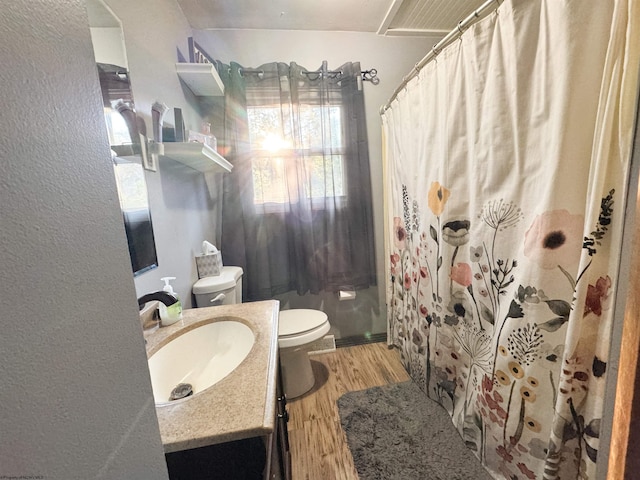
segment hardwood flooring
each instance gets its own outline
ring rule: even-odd
[[[335,352],[311,356],[311,363],[314,371],[316,382],[312,390],[304,395],[288,402],[289,421],[288,428],[292,467],[292,476],[294,480],[357,480],[358,476],[340,424],[336,401],[346,392],[361,390],[376,386],[406,381],[410,379],[400,362],[397,350],[388,348],[386,343],[373,343],[359,346],[339,348]]]

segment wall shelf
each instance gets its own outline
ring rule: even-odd
[[[170,158],[196,170],[203,172],[226,173],[231,172],[233,165],[213,149],[207,145],[195,142],[167,142],[161,145],[163,150],[162,156]]]
[[[196,96],[224,96],[224,85],[213,64],[207,63],[176,63],[176,71],[181,80],[189,87]]]

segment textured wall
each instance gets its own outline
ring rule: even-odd
[[[201,120],[197,99],[188,88],[182,85],[176,73],[177,49],[187,56],[187,38],[192,35],[191,29],[175,0],[104,0],[122,22],[133,91],[137,112],[146,122],[147,132],[151,135],[151,105],[157,100],[165,103],[171,110],[167,115],[167,122],[173,123],[173,107],[182,108],[187,127],[192,130],[200,130]],[[203,174],[167,158],[161,158],[157,172],[146,172],[151,212],[158,257],[159,267],[136,278],[135,283],[138,295],[161,289],[164,284],[159,278],[166,276],[175,276],[174,286],[185,307],[191,307],[191,286],[198,278],[193,254],[201,252],[202,240],[215,241],[215,229],[214,210],[217,204],[210,195]]]
[[[82,0],[18,0],[3,3],[0,25],[0,81],[2,96],[0,159],[0,272],[2,324],[0,382],[0,476],[39,475],[46,479],[131,478],[167,478],[136,307],[134,287],[104,127],[99,90],[84,4]]]

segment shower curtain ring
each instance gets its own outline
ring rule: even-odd
[[[462,21],[459,21],[457,25],[457,28],[460,34],[462,34],[464,31],[462,27]]]
[[[439,54],[439,50],[436,49],[438,48],[436,48],[438,44],[434,44],[432,48],[432,51],[435,57],[436,56]]]

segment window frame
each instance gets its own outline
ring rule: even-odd
[[[341,143],[337,146],[330,145],[326,147],[316,146],[305,148],[288,147],[275,150],[253,146],[259,141],[252,134],[251,110],[273,110],[279,117],[281,109],[281,105],[271,104],[260,104],[256,105],[247,105],[247,126],[249,133],[249,148],[251,165],[253,194],[252,203],[257,212],[270,213],[285,213],[291,210],[291,205],[301,202],[299,192],[304,189],[305,193],[303,200],[310,202],[312,210],[322,210],[326,208],[326,202],[332,202],[332,207],[342,207],[347,204],[348,194],[348,180],[346,162],[348,147],[345,142],[346,135],[345,128],[345,108],[340,104],[330,105],[329,108],[337,108],[339,113],[339,136]],[[287,165],[296,162],[305,161],[314,157],[321,157],[331,162],[335,157],[339,157],[340,167],[340,183],[341,187],[338,193],[327,195],[327,191],[320,195],[313,195],[313,187],[311,183],[311,176],[307,168],[307,179],[304,185],[299,185],[296,174],[297,167],[292,167]],[[284,178],[285,184],[280,188],[284,189],[282,202],[274,201],[261,201],[256,192],[264,190],[256,184],[256,163],[262,160],[271,161],[282,158],[284,173],[280,178]],[[287,179],[292,176],[291,181],[295,183],[295,196],[290,196],[292,191],[287,188]],[[305,107],[325,108],[321,105],[315,105],[311,103],[303,103]],[[324,122],[320,120],[320,129]],[[284,130],[281,124],[279,129]],[[322,137],[322,131],[318,134]],[[335,192],[335,184],[332,191]]]

